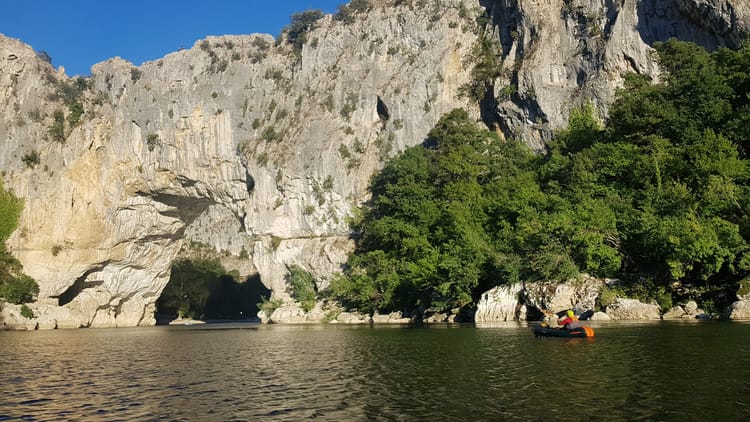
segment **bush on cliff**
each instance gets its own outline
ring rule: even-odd
[[[291,16],[291,22],[283,28],[282,33],[286,35],[287,42],[293,46],[295,50],[300,51],[307,41],[307,34],[315,28],[317,22],[324,17],[323,11],[315,9],[317,10],[308,10],[300,13],[296,13]]]
[[[5,242],[15,230],[23,207],[23,201],[4,188],[2,179],[0,179],[0,300],[17,304],[32,302],[39,291],[37,283],[30,277],[22,273],[22,264],[6,250]]]
[[[313,309],[316,303],[317,291],[315,280],[311,273],[296,265],[291,265],[289,268],[289,272],[286,277],[286,280],[292,291],[292,295],[305,311],[308,312]]]

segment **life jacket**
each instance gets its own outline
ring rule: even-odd
[[[572,317],[568,316],[559,323],[566,329],[570,329],[580,327],[581,325],[576,316],[575,315]]]

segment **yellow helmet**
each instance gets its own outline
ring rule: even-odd
[[[567,316],[572,317],[570,318],[574,317],[574,312],[572,310],[568,310],[567,312]]]

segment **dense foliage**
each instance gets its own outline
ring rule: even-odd
[[[568,127],[557,135],[545,155],[534,155],[522,142],[502,142],[488,131],[477,128],[465,112],[457,109],[440,119],[423,146],[412,147],[388,163],[371,181],[372,200],[365,208],[359,227],[361,235],[344,274],[332,282],[330,293],[348,305],[363,310],[404,310],[471,306],[478,293],[492,286],[526,280],[565,280],[580,273],[621,278],[631,295],[661,299],[663,305],[674,299],[696,299],[711,310],[730,301],[741,280],[750,273],[750,195],[748,158],[750,133],[750,48],[709,53],[692,44],[672,41],[656,45],[664,75],[658,84],[637,75],[630,75],[611,108],[607,126],[601,126],[591,105],[572,111]]]
[[[311,273],[296,265],[292,265],[289,269],[289,272],[286,277],[287,284],[291,287],[291,292],[296,301],[300,304],[303,309],[307,312],[313,309],[316,303],[317,291],[315,280]]]
[[[0,178],[0,300],[18,304],[32,302],[39,291],[37,283],[30,277],[22,273],[22,264],[6,250],[5,242],[16,228],[23,206],[23,201],[16,197],[11,191],[6,191]]]
[[[343,22],[348,24],[354,21],[356,15],[369,11],[372,7],[369,0],[350,0],[349,2],[338,6],[337,8],[337,12],[334,16],[335,19]]]
[[[217,259],[207,258],[198,258],[194,259],[181,259],[174,262],[172,267],[170,280],[161,295],[157,302],[158,313],[177,315],[181,317],[208,319],[241,319],[255,316],[258,310],[255,300],[262,294],[267,294],[267,290],[259,291],[260,283],[252,283],[250,279],[243,282],[237,282],[234,276],[228,273]]]
[[[297,50],[301,50],[307,39],[307,33],[315,28],[316,22],[325,16],[322,11],[315,9],[293,14],[291,17],[291,21],[282,31],[286,36],[287,42],[292,45]]]
[[[0,243],[4,243],[16,229],[18,220],[23,207],[23,202],[9,191],[5,189],[2,179],[0,179]]]

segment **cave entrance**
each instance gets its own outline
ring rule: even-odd
[[[257,320],[258,306],[262,297],[269,298],[271,291],[262,284],[259,274],[238,281],[236,277],[226,271],[218,260],[199,259],[195,260],[177,260],[173,264],[169,281],[156,303],[157,311],[157,323],[164,324],[178,317],[198,319],[205,321],[250,321]]]

